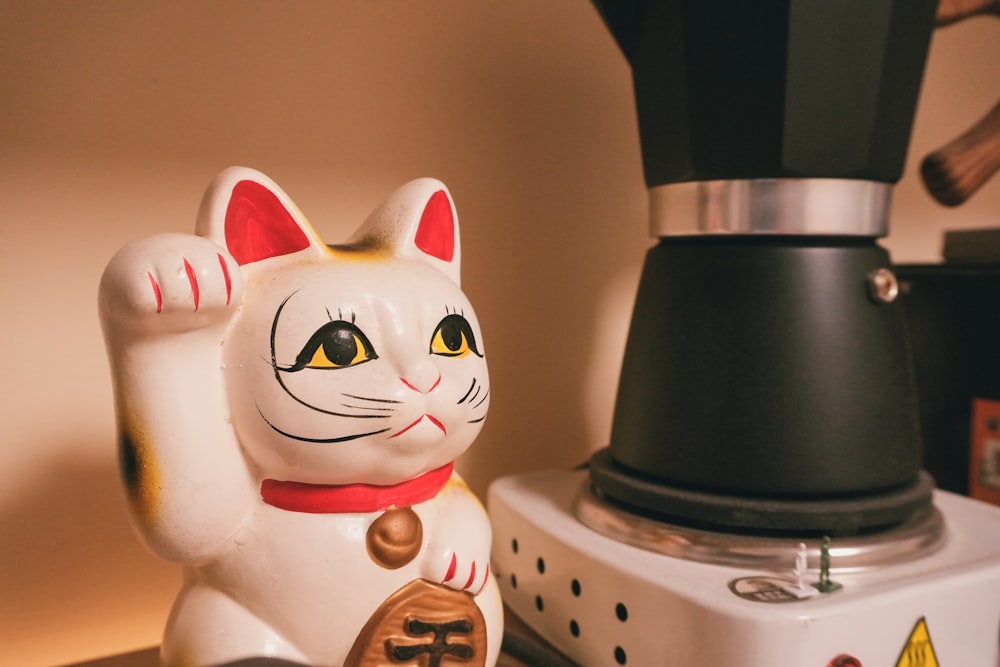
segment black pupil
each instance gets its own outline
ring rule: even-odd
[[[350,364],[357,356],[358,352],[357,341],[352,331],[345,328],[338,328],[329,332],[328,336],[322,342],[324,353],[329,361],[338,366],[345,366]]]
[[[441,324],[441,332],[442,340],[449,351],[458,351],[462,348],[463,336],[462,328],[458,322],[454,320],[447,320]]]

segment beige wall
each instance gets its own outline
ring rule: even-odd
[[[645,203],[628,69],[594,11],[584,0],[387,2],[41,2],[9,0],[0,4],[0,302],[3,308],[0,425],[0,665],[49,665],[155,643],[178,582],[177,571],[146,554],[130,534],[117,480],[110,385],[95,308],[96,283],[109,256],[129,239],[156,231],[190,231],[202,190],[219,170],[233,163],[258,167],[283,185],[329,241],[343,240],[386,193],[413,177],[431,174],[449,183],[463,223],[464,282],[486,330],[493,380],[493,409],[482,436],[459,466],[480,494],[496,476],[537,468],[578,464],[607,439],[616,370],[639,263],[648,244]],[[981,19],[935,37],[910,162],[984,113],[1000,91],[1000,34],[995,23]],[[942,229],[1000,224],[1000,183],[994,183],[963,210],[943,210],[921,192],[911,164],[898,191],[890,248],[899,261],[935,260]]]

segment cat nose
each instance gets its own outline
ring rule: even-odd
[[[424,394],[429,393],[437,387],[441,380],[441,375],[436,368],[430,365],[424,365],[416,369],[412,369],[405,377],[400,375],[400,379],[404,385],[410,389]]]

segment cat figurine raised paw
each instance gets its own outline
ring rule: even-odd
[[[432,179],[415,180],[393,193],[344,245],[326,246],[285,193],[261,172],[233,167],[216,178],[201,204],[195,235],[159,234],[128,244],[111,259],[100,284],[99,307],[114,378],[121,469],[135,529],[155,554],[184,566],[184,582],[167,623],[160,657],[167,666],[217,666],[268,657],[281,664],[340,666],[396,665],[493,666],[500,652],[503,618],[498,588],[490,572],[491,527],[483,507],[453,470],[453,462],[479,434],[489,406],[490,390],[483,339],[475,313],[459,286],[460,240],[454,204],[444,185]]]

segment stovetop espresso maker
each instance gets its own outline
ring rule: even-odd
[[[647,254],[626,349],[610,445],[591,459],[592,481],[606,497],[643,513],[714,528],[851,534],[896,524],[930,503],[933,480],[921,471],[920,440],[913,373],[890,258],[876,241],[887,234],[892,184],[901,176],[937,1],[795,2],[736,3],[719,1],[596,3],[632,67],[655,247]]]

